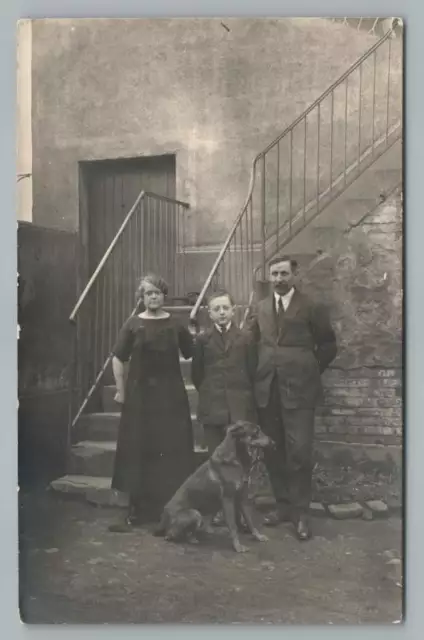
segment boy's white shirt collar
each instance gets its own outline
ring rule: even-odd
[[[221,333],[223,332],[223,328],[224,328],[226,333],[230,328],[232,324],[231,320],[225,327],[221,327],[221,326],[215,323],[215,326],[217,330]]]
[[[281,297],[282,300],[284,309],[287,310],[293,296],[295,290],[293,286],[288,293],[284,295],[281,295],[275,292],[274,293],[274,297],[277,310],[278,310],[278,302]]]

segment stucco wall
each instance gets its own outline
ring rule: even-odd
[[[191,204],[190,242],[198,245],[219,243],[245,199],[252,158],[291,122],[377,40],[371,36],[323,19],[259,20],[227,19],[228,31],[217,20],[180,19],[174,20],[36,20],[33,24],[33,125],[34,223],[75,231],[78,226],[78,161],[170,153],[177,154],[177,196]]]

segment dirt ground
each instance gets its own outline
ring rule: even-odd
[[[226,530],[219,528],[198,545],[176,545],[152,536],[147,527],[125,535],[108,533],[107,526],[121,515],[117,510],[97,508],[78,502],[61,501],[44,495],[21,499],[21,615],[26,623],[183,623],[326,624],[389,623],[400,620],[402,609],[401,567],[401,521],[397,517],[369,522],[360,520],[338,521],[323,519],[314,520],[314,538],[306,543],[299,543],[293,536],[289,524],[268,531],[269,543],[258,543],[242,537],[251,550],[245,554],[236,554],[231,550]]]

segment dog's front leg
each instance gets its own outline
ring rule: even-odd
[[[253,522],[252,511],[248,501],[248,485],[245,484],[237,491],[235,500],[236,514],[236,519],[241,522],[242,515],[249,532],[257,541],[262,542],[268,541],[268,537],[260,533]]]
[[[235,504],[233,496],[229,497],[223,496],[222,501],[223,511],[226,523],[228,527],[234,550],[239,553],[248,551],[249,549],[240,543],[238,535],[235,512]]]
[[[260,542],[266,542],[269,540],[267,536],[263,534],[261,534],[255,526],[253,522],[252,514],[250,506],[242,499],[239,505],[240,511],[244,518],[245,523],[246,523],[249,530],[254,539]]]

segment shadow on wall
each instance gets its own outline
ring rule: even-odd
[[[18,229],[18,263],[19,277],[18,300],[18,319],[20,330],[18,349],[18,390],[19,400],[18,423],[19,453],[19,482],[21,486],[47,481],[64,472],[66,445],[69,377],[73,346],[72,328],[67,320],[76,298],[76,234],[39,227],[28,223],[20,223]]]

